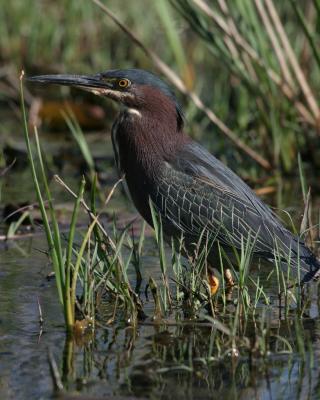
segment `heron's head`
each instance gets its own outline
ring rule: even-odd
[[[181,108],[174,94],[168,85],[158,77],[152,73],[141,69],[128,69],[124,70],[111,70],[93,75],[59,75],[44,75],[32,77],[28,80],[36,82],[63,85],[77,87],[91,92],[94,94],[109,98],[121,103],[134,115],[141,118],[147,117],[150,118],[160,117],[163,121],[172,119],[172,117],[176,118],[177,124],[177,129],[181,130],[183,123],[183,116]]]

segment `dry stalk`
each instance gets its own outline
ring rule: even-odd
[[[282,76],[291,87],[295,87],[292,76],[282,49],[269,17],[264,7],[262,0],[255,0],[256,7],[264,25],[277,58],[282,72]]]
[[[268,11],[276,30],[282,43],[283,48],[286,53],[288,59],[295,74],[298,83],[304,96],[317,123],[319,123],[320,117],[320,111],[316,100],[300,66],[288,38],[272,0],[265,0],[266,7]]]
[[[96,224],[99,228],[104,236],[106,238],[112,249],[114,251],[116,250],[116,246],[98,219],[99,215],[97,216],[93,214],[89,207],[83,199],[82,198],[80,202],[85,209],[89,215],[91,220],[96,220]],[[77,198],[77,194],[72,191],[66,184],[58,175],[54,175],[55,180],[66,189],[68,193],[72,195],[75,198]],[[124,177],[121,177],[113,186],[108,195],[106,200],[105,201],[104,206],[106,206],[110,200],[115,190],[119,183],[123,181]]]
[[[317,122],[313,116],[303,103],[296,99],[297,95],[293,87],[292,87],[286,82],[271,68],[266,66],[255,49],[251,47],[251,46],[239,32],[238,30],[232,31],[224,19],[212,10],[210,8],[203,0],[192,0],[197,6],[200,9],[209,17],[222,32],[231,37],[240,48],[254,61],[265,70],[270,79],[278,86],[280,90],[294,105],[303,120],[311,125],[317,125]]]

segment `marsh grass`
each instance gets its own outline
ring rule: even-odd
[[[21,104],[24,126],[24,136],[27,148],[28,157],[33,180],[40,209],[48,244],[50,257],[52,261],[55,274],[58,293],[60,302],[63,307],[66,326],[69,331],[73,324],[72,310],[70,308],[70,292],[65,290],[66,271],[62,269],[64,265],[59,230],[53,207],[51,196],[48,190],[48,185],[43,167],[41,152],[36,130],[35,129],[35,134],[37,145],[37,155],[40,161],[42,178],[46,179],[43,183],[48,197],[49,212],[52,220],[52,229],[49,223],[49,217],[47,213],[43,197],[41,192],[38,175],[36,171],[29,135],[24,101],[23,86],[23,77],[24,73],[22,72],[20,79]]]
[[[216,59],[238,78],[243,89],[239,95],[240,112],[238,128],[247,127],[245,122],[246,118],[243,107],[246,103],[253,112],[252,117],[261,127],[259,141],[272,143],[273,163],[281,162],[285,169],[291,169],[296,160],[297,152],[309,141],[319,133],[317,126],[320,111],[316,94],[318,90],[318,83],[316,79],[316,72],[319,68],[319,53],[315,44],[318,39],[317,25],[315,21],[319,18],[319,7],[311,2],[305,7],[294,1],[290,1],[293,11],[284,3],[277,3],[272,0],[260,1],[235,1],[232,7],[224,0],[209,4],[202,0],[170,0],[173,5],[187,22],[195,34],[205,45],[211,54],[212,60]],[[302,129],[301,120],[311,128],[303,137],[298,139],[296,133]],[[307,71],[303,69],[302,53],[307,58],[309,67]],[[308,9],[310,22],[306,20],[305,13]],[[297,40],[290,40],[293,31]],[[245,93],[250,93],[255,97],[246,97]],[[282,124],[283,118],[287,121]],[[262,121],[262,127],[258,121]]]

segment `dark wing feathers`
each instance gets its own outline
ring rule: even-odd
[[[290,255],[293,265],[297,263],[298,255],[301,261],[301,266],[306,272],[310,272],[309,259],[318,268],[311,251],[304,245],[302,240],[284,228],[274,214],[237,175],[198,144],[192,142],[187,145],[177,154],[176,159],[166,162],[160,178],[154,202],[164,218],[170,221],[167,229],[170,229],[171,224],[178,230],[182,231],[186,237],[197,239],[204,229],[208,230],[222,244],[240,249],[242,238],[256,238],[254,252],[266,258],[273,259],[275,246],[286,259]]]
[[[238,199],[242,199],[250,206],[262,215],[274,216],[274,214],[269,207],[265,205],[245,183],[243,180],[199,144],[192,142],[184,147],[178,158],[175,161],[174,165],[177,169],[196,177],[201,180],[205,181],[209,184],[220,187],[221,191],[228,193]]]
[[[175,170],[168,164],[166,174],[164,174],[158,187],[158,191],[156,199],[156,203],[163,216],[169,220],[177,228],[183,231],[186,235],[194,237],[195,242],[200,235],[205,227],[223,244],[236,246],[234,247],[241,249],[241,236],[247,236],[251,230],[251,236],[255,235],[254,228],[257,224],[255,220],[258,216],[255,210],[250,208],[234,197],[216,187],[215,188],[199,179]],[[261,253],[270,252],[269,247],[257,239],[256,251]],[[181,182],[183,182],[183,196],[181,189]],[[269,234],[266,230],[265,236]],[[272,240],[270,236],[269,241]]]

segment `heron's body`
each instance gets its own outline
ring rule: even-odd
[[[272,261],[277,253],[285,264],[296,267],[300,264],[302,274],[306,274],[306,281],[312,276],[317,264],[313,254],[304,244],[302,239],[294,235],[283,226],[274,214],[237,175],[198,144],[192,141],[181,132],[178,142],[170,143],[170,137],[176,137],[169,131],[165,141],[161,125],[154,124],[152,133],[141,123],[139,115],[125,110],[120,113],[113,127],[114,149],[118,157],[118,169],[124,174],[131,197],[138,211],[151,226],[152,220],[149,204],[149,197],[161,216],[164,232],[167,238],[183,236],[187,247],[192,253],[200,237],[212,238],[222,246],[229,257],[234,261],[234,249],[240,250],[249,238],[254,244],[252,254]],[[213,265],[217,265],[218,253],[214,245],[208,256],[209,262]],[[152,158],[155,147],[160,157]],[[174,120],[171,130],[176,129]]]
[[[235,248],[239,251],[249,240],[252,245],[254,255],[273,261],[276,253],[284,264],[290,265],[296,269],[300,264],[303,282],[318,278],[320,265],[313,254],[300,239],[285,228],[274,214],[237,175],[198,144],[192,141],[183,131],[183,121],[181,109],[175,97],[166,84],[153,74],[140,70],[114,70],[87,78],[67,76],[51,76],[35,77],[34,80],[53,83],[72,84],[94,91],[120,102],[124,105],[113,126],[113,143],[118,167],[125,177],[131,197],[138,211],[151,226],[150,199],[161,216],[165,236],[177,238],[184,237],[186,250],[192,255],[200,237],[219,243],[228,255],[232,256]],[[216,257],[216,246],[213,246],[208,255],[208,261],[214,265]],[[122,88],[121,81],[127,86]]]

